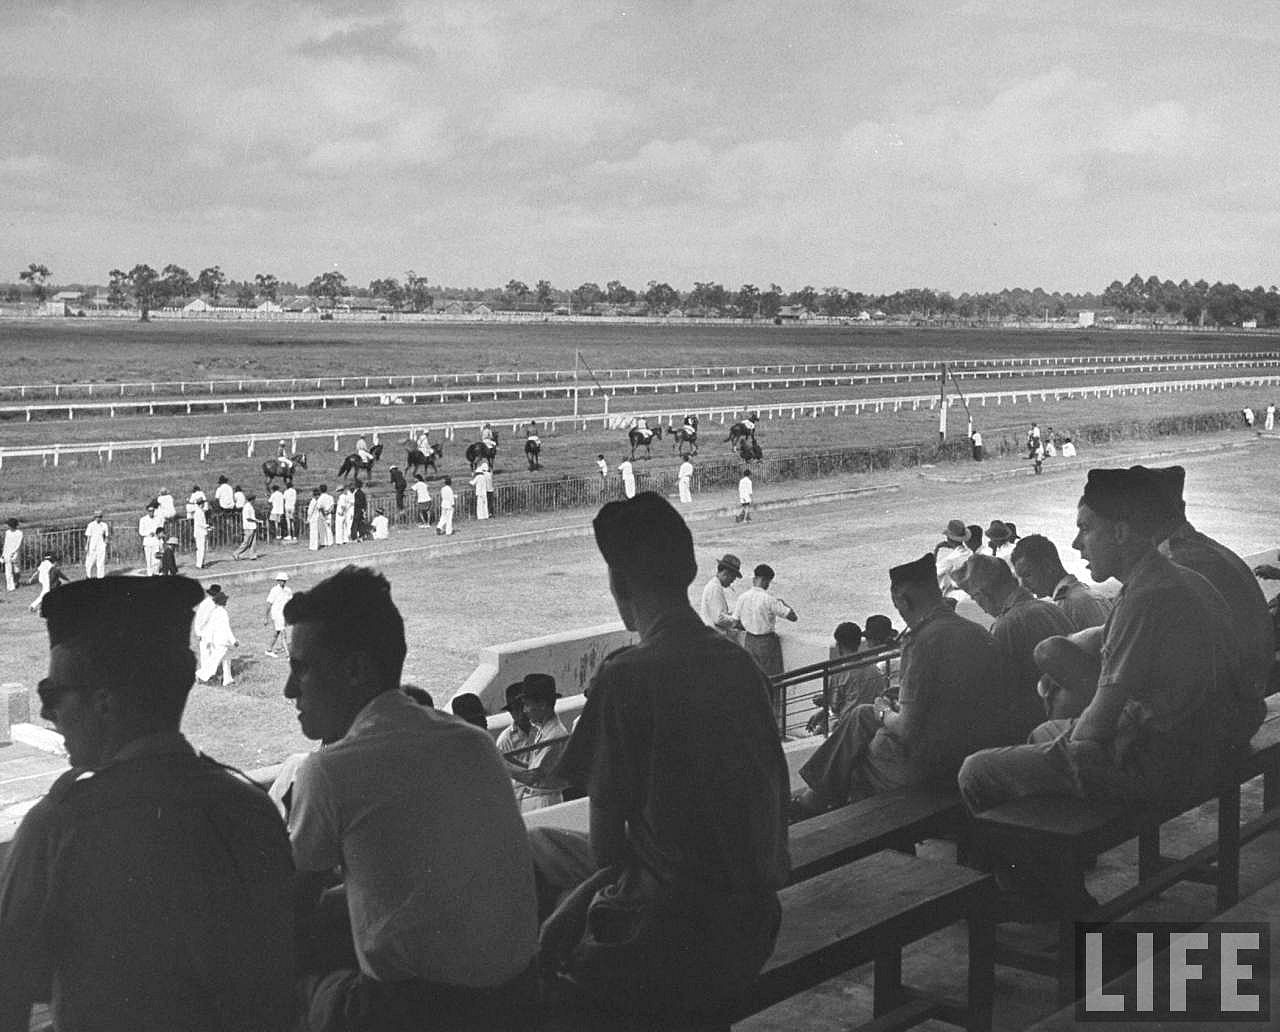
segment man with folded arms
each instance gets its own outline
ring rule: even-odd
[[[22,820],[0,880],[0,1032],[27,1032],[32,1002],[49,1001],[54,1027],[67,1032],[90,1029],[213,1032],[261,1032],[291,1028],[293,1011],[293,918],[290,895],[293,871],[284,829],[267,795],[241,775],[195,752],[178,729],[196,665],[188,643],[193,608],[202,595],[199,585],[186,578],[107,577],[69,584],[48,595],[43,608],[50,639],[49,672],[38,686],[43,715],[62,734],[72,767]]]
[[[288,601],[284,618],[293,627],[286,697],[295,701],[303,734],[327,744],[301,762],[294,787],[289,832],[297,869],[306,1027],[314,1030],[507,1029],[522,1027],[535,993],[536,905],[527,839],[505,769],[490,736],[476,727],[415,702],[398,688],[406,651],[404,625],[385,578],[367,569],[348,567]],[[338,868],[344,885],[332,888]]]

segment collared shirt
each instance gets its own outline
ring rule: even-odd
[[[269,497],[270,515],[273,519],[277,519],[285,514],[285,503],[283,491],[277,490],[272,492]]]
[[[145,538],[154,538],[158,529],[162,526],[162,522],[156,517],[150,514],[145,514],[139,519],[138,530],[139,537]]]
[[[441,487],[439,496],[440,504],[442,510],[449,510],[454,508],[455,500],[454,492],[450,485],[446,484]]]
[[[1220,593],[1231,613],[1233,625],[1239,640],[1242,673],[1259,698],[1265,697],[1275,650],[1274,624],[1260,585],[1248,565],[1235,552],[1184,522],[1162,545],[1161,551],[1179,565],[1201,574]]]
[[[533,744],[537,736],[537,729],[532,727],[527,731],[523,730],[518,723],[514,721],[498,735],[497,746],[499,752],[504,754],[525,748]],[[529,753],[519,753],[515,756],[505,757],[512,763],[527,767],[529,762]]]
[[[689,480],[693,477],[694,468],[692,464],[686,460],[680,466],[678,470],[678,479],[683,480]]]
[[[157,517],[163,520],[173,519],[176,515],[176,511],[175,500],[171,494],[162,494],[157,496]]]
[[[195,752],[178,732],[164,732],[133,740],[97,771],[69,770],[25,817],[14,839],[0,885],[0,986],[14,986],[24,997],[51,1002],[54,1025],[60,1029],[181,1029],[196,1032],[287,1027],[292,1007],[293,944],[292,867],[282,823],[265,793]]]
[[[1045,719],[1043,704],[1037,690],[1040,671],[1034,659],[1034,648],[1048,637],[1070,634],[1076,629],[1064,610],[1050,601],[1036,598],[1026,587],[1018,586],[1010,594],[989,631],[1005,655],[1012,681],[1013,698],[1011,716],[1015,719],[1018,733],[1025,736]]]
[[[560,739],[559,743],[551,744],[522,755],[528,769],[551,773],[557,766],[564,753],[569,735],[568,727],[555,715],[541,726],[536,725],[529,746]],[[516,782],[515,787],[517,800],[521,802],[529,797],[542,797],[538,800],[544,805],[551,805],[563,800],[563,787],[533,787]]]
[[[733,615],[749,634],[760,635],[774,633],[777,617],[784,617],[791,612],[790,607],[769,593],[766,589],[753,585],[739,596],[733,607]]]
[[[284,505],[285,511],[288,516],[292,517],[297,507],[297,489],[291,486],[285,489],[283,493],[284,497]]]
[[[704,624],[727,633],[732,620],[732,616],[729,590],[720,584],[718,577],[712,577],[703,589],[699,605],[699,615]]]
[[[918,776],[913,780],[950,779],[952,783],[964,758],[984,747],[1013,744],[1019,740],[1010,715],[1011,691],[1006,661],[999,646],[985,628],[954,613],[945,603],[941,603],[920,618],[902,638],[900,714],[894,725],[879,732],[899,740]]]
[[[416,501],[419,505],[430,503],[430,490],[425,481],[415,481],[411,486],[415,496]]]
[[[952,547],[939,547],[935,554],[939,587],[946,596],[964,596],[964,592],[959,588],[955,581],[955,573],[972,557],[973,553],[966,544],[960,543]]]
[[[228,483],[221,483],[215,490],[215,499],[220,509],[229,510],[235,508],[235,499],[232,486]]]
[[[94,519],[87,524],[84,535],[87,540],[87,548],[92,551],[104,549],[109,535],[109,526],[105,521]]]
[[[256,528],[258,524],[256,513],[252,502],[246,501],[243,505],[241,511],[243,530],[248,531]]]
[[[749,504],[752,502],[753,488],[752,478],[745,476],[740,479],[738,486],[738,491],[740,504]]]
[[[20,529],[9,528],[5,532],[3,547],[0,556],[5,561],[11,561],[18,556],[23,538],[24,532]]]
[[[1053,587],[1052,602],[1062,608],[1077,631],[1104,624],[1112,608],[1112,601],[1092,590],[1071,574],[1068,574]]]
[[[496,986],[524,971],[536,951],[537,921],[531,857],[509,778],[492,741],[484,732],[449,715],[419,706],[399,691],[385,691],[362,708],[345,737],[308,757],[298,770],[290,826],[295,861],[300,871],[323,871],[343,866],[356,953],[362,972],[387,982],[414,978],[461,986]]]
[[[605,805],[624,816],[632,866],[646,868],[661,884],[686,883],[716,894],[778,889],[789,873],[786,821],[789,781],[770,701],[768,682],[746,652],[702,624],[690,607],[680,606],[648,629],[639,644],[618,650],[606,658],[588,686],[587,701],[559,770],[568,780],[587,786],[592,805]],[[690,736],[689,728],[716,728],[716,734]]]

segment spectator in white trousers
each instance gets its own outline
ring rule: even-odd
[[[437,525],[437,534],[449,535],[453,534],[453,521],[455,502],[454,492],[451,485],[451,477],[445,476],[440,492],[440,513]]]
[[[221,591],[212,596],[214,604],[205,621],[200,635],[202,662],[196,673],[197,682],[208,684],[220,667],[222,672],[222,686],[227,687],[234,685],[229,654],[229,649],[239,644],[232,631],[226,606],[228,598],[225,592]]]
[[[677,478],[678,482],[679,500],[684,504],[691,504],[692,500],[691,489],[691,482],[695,469],[687,456],[680,465]]]
[[[87,524],[84,534],[86,541],[84,564],[86,578],[102,578],[105,574],[105,564],[109,531],[109,525],[103,520],[103,511],[94,511],[91,521]]]

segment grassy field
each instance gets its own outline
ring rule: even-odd
[[[532,324],[213,323],[52,320],[0,324],[0,353],[10,383],[89,382],[253,376],[435,373],[569,368],[577,349],[593,367],[647,367],[676,364],[873,361],[1116,354],[1192,354],[1198,351],[1268,350],[1275,338],[1211,334],[997,331],[784,326]],[[311,466],[297,481],[301,490],[334,479],[341,456],[354,445],[355,433],[344,434],[335,455],[331,437],[306,439],[306,431],[432,422],[492,420],[498,424],[566,414],[569,401],[536,401],[131,417],[0,423],[0,445],[10,447],[216,435],[300,432]],[[6,461],[0,475],[0,514],[41,522],[81,516],[96,505],[129,516],[164,485],[181,495],[196,481],[209,488],[218,474],[260,490],[262,452],[249,459],[243,445],[216,446],[203,463],[193,449],[171,449],[154,465],[145,452],[119,453],[110,464],[95,455],[63,457],[57,469],[36,459]],[[970,411],[991,445],[1002,433],[1015,434],[1033,420],[1066,432],[1090,424],[1266,406],[1266,394],[1258,388],[1103,399],[1036,400],[1035,404],[973,404]],[[825,447],[873,447],[934,441],[938,414],[923,410],[765,420],[758,434],[763,449],[773,455]],[[611,398],[611,413],[691,406],[740,409],[807,400],[932,394],[928,384],[876,385],[730,392]],[[499,475],[508,478],[590,474],[599,452],[616,465],[626,448],[625,432],[594,428],[583,433],[563,425],[544,435],[543,472],[527,474],[518,444],[509,440],[499,457]],[[1157,378],[1138,374],[966,382],[965,392],[1056,387]],[[703,425],[703,457],[728,457],[723,427]],[[462,439],[447,445],[442,472],[466,475]],[[388,435],[384,462],[374,475],[385,485],[387,463],[404,463],[397,435]],[[655,446],[653,464],[677,464],[665,441]],[[952,433],[963,433],[963,411],[953,410]],[[604,402],[592,398],[582,410],[599,413]]]

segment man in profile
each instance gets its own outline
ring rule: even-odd
[[[48,676],[38,684],[43,716],[62,734],[72,767],[25,817],[15,837],[0,884],[0,1031],[26,1032],[32,1002],[48,1000],[57,1029],[189,1029],[249,1032],[290,1028],[293,1006],[292,864],[283,827],[267,795],[242,776],[195,752],[178,729],[196,665],[188,644],[193,607],[203,594],[189,578],[108,578],[79,581],[50,594],[43,605],[51,645]]]
[[[702,622],[688,603],[687,590],[696,573],[691,534],[667,500],[646,491],[632,500],[605,504],[594,521],[595,538],[608,567],[610,588],[624,625],[640,634],[640,643],[609,655],[592,680],[583,712],[559,769],[567,779],[586,786],[590,801],[590,837],[538,828],[530,832],[537,857],[549,849],[590,854],[590,877],[573,889],[543,926],[540,950],[545,967],[566,972],[586,999],[579,1002],[604,1012],[582,1027],[612,1027],[615,1016],[643,1014],[655,1023],[715,1012],[750,983],[772,950],[781,917],[776,892],[786,882],[789,866],[785,821],[788,775],[772,714],[767,680],[745,651]],[[714,734],[690,734],[690,729],[713,728]]]
[[[1049,599],[1067,615],[1075,632],[1102,626],[1111,610],[1111,601],[1086,585],[1065,570],[1054,542],[1042,535],[1032,534],[1019,539],[1011,555],[1011,561],[1014,572],[1021,584],[1036,597]]]
[[[527,838],[503,764],[488,733],[440,711],[420,705],[399,689],[406,648],[404,625],[385,577],[351,565],[288,601],[284,617],[293,629],[286,697],[295,702],[303,735],[327,744],[303,760],[296,775],[289,825],[298,882],[304,1027],[314,1030],[503,1029],[522,1027],[536,992],[536,903]]]

